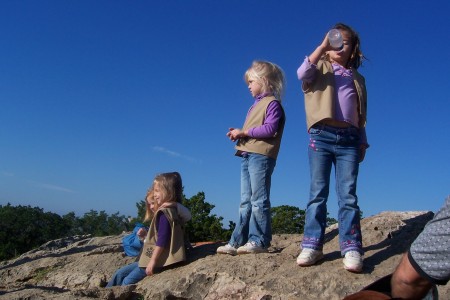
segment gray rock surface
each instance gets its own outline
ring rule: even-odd
[[[215,254],[216,248],[224,243],[208,243],[195,245],[189,255],[189,261],[182,265],[165,271],[143,280],[136,285],[107,289],[103,287],[117,269],[135,260],[132,258],[123,256],[121,242],[123,235],[93,238],[89,236],[80,236],[52,241],[13,260],[0,262],[0,299],[212,299],[340,299],[361,289],[376,280],[391,273],[399,261],[401,255],[420,232],[433,214],[429,212],[384,212],[375,216],[364,218],[362,222],[363,239],[365,252],[364,269],[362,274],[354,274],[343,270],[338,244],[338,233],[336,224],[326,230],[325,259],[317,265],[304,268],[297,266],[295,260],[299,252],[299,245],[303,235],[274,235],[269,253],[253,255],[232,256]],[[439,288],[440,299],[450,299],[450,291],[448,285]]]

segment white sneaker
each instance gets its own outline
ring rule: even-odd
[[[317,262],[323,258],[323,252],[319,250],[316,250],[308,248],[303,248],[296,261],[299,266],[309,266],[313,265]]]
[[[224,254],[235,255],[237,254],[237,249],[229,244],[224,245],[226,246],[221,246],[217,248],[216,252],[220,254]]]
[[[268,252],[268,249],[260,246],[256,243],[252,241],[249,241],[251,242],[247,242],[244,246],[239,247],[237,250],[237,254],[249,254],[264,253]]]
[[[345,255],[343,260],[344,268],[349,271],[352,272],[359,273],[362,271],[363,267],[363,258],[361,254],[357,251],[348,251]]]

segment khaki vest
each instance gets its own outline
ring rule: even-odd
[[[279,152],[282,137],[285,123],[285,116],[283,108],[281,107],[283,114],[279,122],[278,129],[276,133],[273,137],[264,139],[257,139],[249,137],[239,139],[235,148],[237,149],[236,155],[239,155],[243,152],[257,153],[276,159]],[[271,96],[263,98],[253,107],[244,124],[242,130],[247,130],[262,125],[264,122],[268,105],[273,101],[278,101],[275,97]]]
[[[156,219],[157,215],[163,213],[167,218],[171,227],[171,239],[169,248],[165,249],[164,250],[158,259],[155,266],[160,267],[166,266],[186,260],[186,254],[184,244],[184,236],[176,207],[161,208],[156,212],[145,240],[139,260],[139,267],[145,268],[149,264],[157,238]]]
[[[317,65],[319,76],[311,83],[302,82],[302,88],[305,95],[305,107],[307,126],[308,130],[316,123],[324,119],[334,119],[335,103],[334,78],[333,67],[328,61],[320,60]],[[352,68],[354,83],[357,91],[358,99],[359,128],[364,128],[366,124],[367,98],[367,93],[365,85],[365,79],[356,69]]]

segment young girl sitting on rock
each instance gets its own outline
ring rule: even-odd
[[[182,227],[183,221],[180,217],[177,207],[181,201],[182,189],[182,182],[180,174],[177,172],[159,174],[154,179],[152,188],[156,211],[153,218],[141,252],[136,262],[123,267],[116,271],[112,278],[108,283],[106,287],[134,284],[146,277],[154,274],[164,267],[187,260],[186,259],[186,252],[184,244],[184,236]],[[150,203],[152,199],[146,196],[146,201]]]

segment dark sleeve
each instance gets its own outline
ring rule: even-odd
[[[164,214],[165,213],[161,213],[157,216],[159,217],[157,221],[157,230],[158,230],[156,242],[156,246],[162,247],[163,248],[167,248],[170,246],[171,234],[171,229],[170,224],[167,218]]]

